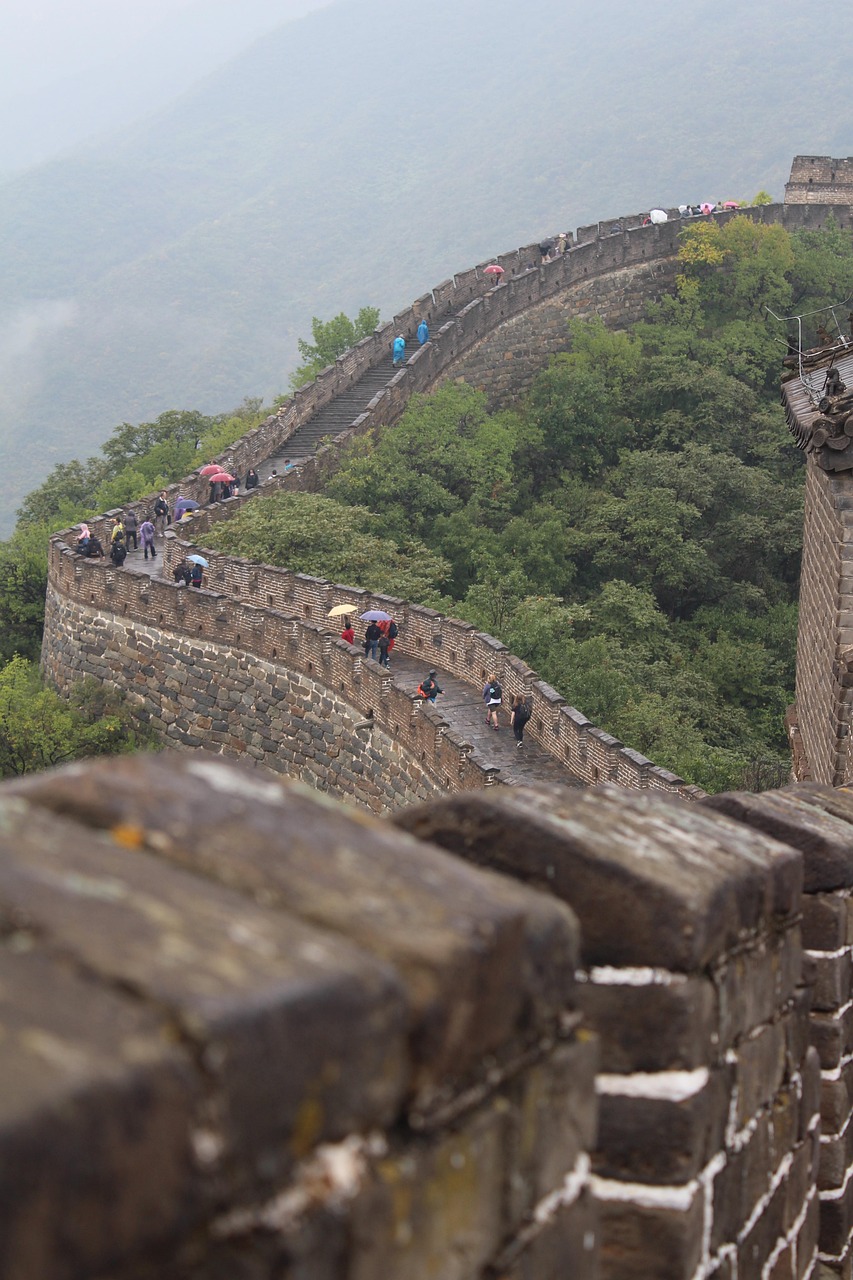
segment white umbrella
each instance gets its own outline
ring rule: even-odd
[[[668,218],[667,214],[663,209],[651,209],[649,216],[650,220],[653,224],[658,224],[666,222]]]

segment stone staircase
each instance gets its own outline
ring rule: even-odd
[[[396,371],[389,352],[387,360],[370,369],[346,391],[341,393],[331,402],[300,427],[282,447],[259,467],[259,474],[263,480],[269,475],[272,468],[282,471],[285,458],[295,463],[303,461],[314,454],[322,441],[327,438],[333,438],[349,427],[358,416],[364,412],[369,402],[387,383]],[[409,343],[410,351],[414,349]]]

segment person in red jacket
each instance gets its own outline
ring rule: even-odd
[[[341,638],[350,645],[354,644],[355,638],[353,625],[351,619],[347,619],[344,628],[341,633]]]

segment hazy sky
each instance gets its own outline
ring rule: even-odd
[[[1,0],[0,12],[0,96],[9,97],[99,64],[149,34],[164,21],[192,8],[214,7],[239,14],[246,6],[242,0]],[[320,6],[329,0],[265,0],[271,19],[270,25]]]

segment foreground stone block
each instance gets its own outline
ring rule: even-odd
[[[606,788],[578,795],[537,789],[453,797],[395,815],[395,823],[476,863],[504,871],[563,898],[580,918],[582,941],[577,1000],[602,1040],[599,1139],[593,1154],[594,1190],[602,1209],[602,1274],[607,1279],[725,1275],[762,1278],[796,1264],[798,1236],[806,1221],[817,1129],[817,1062],[810,1050],[799,916],[803,878],[801,856],[795,849],[716,813],[658,796]]]
[[[237,769],[183,757],[176,768],[169,760],[113,761],[23,782],[0,792],[0,1270],[12,1280],[362,1280],[385,1275],[476,1280],[505,1271],[521,1280],[555,1280],[567,1266],[582,1280],[597,1276],[597,1206],[589,1194],[589,1147],[595,1142],[597,1044],[571,1003],[579,948],[577,924],[568,907],[296,788],[283,788]]]
[[[13,789],[30,803],[99,829],[127,831],[142,851],[217,881],[272,908],[285,910],[350,941],[394,969],[405,993],[413,1111],[423,1115],[440,1106],[459,1083],[476,1072],[484,1054],[504,1055],[522,1051],[542,1033],[550,1033],[571,998],[578,952],[578,924],[569,909],[499,877],[478,871],[389,827],[293,785],[288,787],[222,764],[168,755],[147,761],[144,775],[129,757],[24,781]]]

